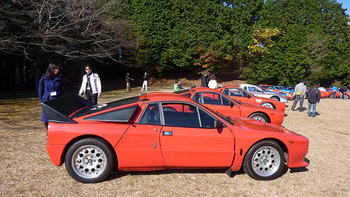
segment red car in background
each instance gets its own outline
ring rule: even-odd
[[[340,98],[341,96],[341,92],[338,90],[337,89],[335,96],[335,98]],[[328,93],[330,98],[331,98],[332,90],[331,88],[327,88],[326,91],[328,92],[330,93]]]
[[[272,99],[260,97],[257,97],[243,89],[235,86],[226,86],[222,87],[217,89],[217,90],[226,95],[236,100],[247,103],[259,105],[270,108],[275,109],[279,111],[284,112],[286,107],[286,104]]]
[[[329,98],[332,92],[333,91],[328,91],[323,87],[319,87],[318,90],[319,90],[321,94],[321,98]]]
[[[186,96],[203,105],[213,110],[221,113],[227,116],[238,117],[249,118],[260,121],[269,123],[280,126],[282,123],[286,114],[283,112],[279,111],[269,108],[258,105],[254,105],[238,101],[223,94],[217,90],[212,89],[203,87],[199,87],[197,88],[190,88],[192,89],[182,91],[181,94]]]
[[[64,97],[42,103],[42,107],[49,120],[46,149],[53,164],[59,166],[65,163],[66,169],[71,177],[80,182],[87,183],[94,183],[104,181],[112,171],[148,171],[172,169],[225,169],[227,173],[242,169],[251,177],[258,180],[270,180],[278,177],[285,173],[285,164],[290,168],[308,167],[305,157],[308,151],[309,139],[285,128],[249,119],[239,119],[223,116],[183,96],[170,93],[152,93],[144,95],[131,97],[99,105],[93,105],[86,100],[76,95]],[[56,178],[48,173],[47,177]]]

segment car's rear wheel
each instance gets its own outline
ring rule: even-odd
[[[80,182],[85,183],[94,183],[102,181],[108,177],[112,170],[114,165],[114,155],[111,149],[104,140],[96,138],[87,138],[78,141],[69,147],[65,156],[65,165],[67,170],[71,177]]]
[[[267,116],[265,114],[257,112],[258,113],[254,113],[252,114],[247,118],[249,118],[260,121],[265,122],[269,122],[269,120]]]
[[[275,109],[275,107],[272,103],[268,102],[265,102],[260,105],[266,107],[270,108]]]
[[[260,142],[259,142],[250,148],[244,160],[243,168],[246,173],[251,177],[257,180],[270,180],[274,179],[278,177],[282,174],[283,168],[285,167],[284,163],[285,159],[284,157],[284,153],[282,149],[275,141],[269,140],[265,140]]]
[[[280,98],[276,96],[272,96],[270,99],[278,101],[280,101]]]

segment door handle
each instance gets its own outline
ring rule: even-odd
[[[173,132],[171,131],[163,131],[162,134],[164,136],[172,136],[173,134]]]

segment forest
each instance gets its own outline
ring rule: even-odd
[[[251,83],[258,83],[294,86],[300,79],[305,79],[309,82],[319,82],[322,86],[339,85],[350,85],[350,20],[342,6],[334,0],[197,0],[190,1],[184,0],[1,0],[0,7],[0,89],[27,88],[35,88],[38,80],[45,71],[50,61],[59,61],[63,68],[63,76],[68,84],[79,84],[83,73],[83,65],[88,63],[94,65],[95,70],[100,74],[103,81],[109,81],[124,77],[126,72],[140,73],[146,71],[154,78],[172,77],[198,78],[205,70],[220,77],[233,80],[241,79]]]

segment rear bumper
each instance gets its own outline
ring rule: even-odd
[[[51,145],[47,144],[46,147],[47,151],[49,155],[50,159],[54,165],[59,166],[61,166],[63,163],[63,154],[65,147],[64,145]]]

